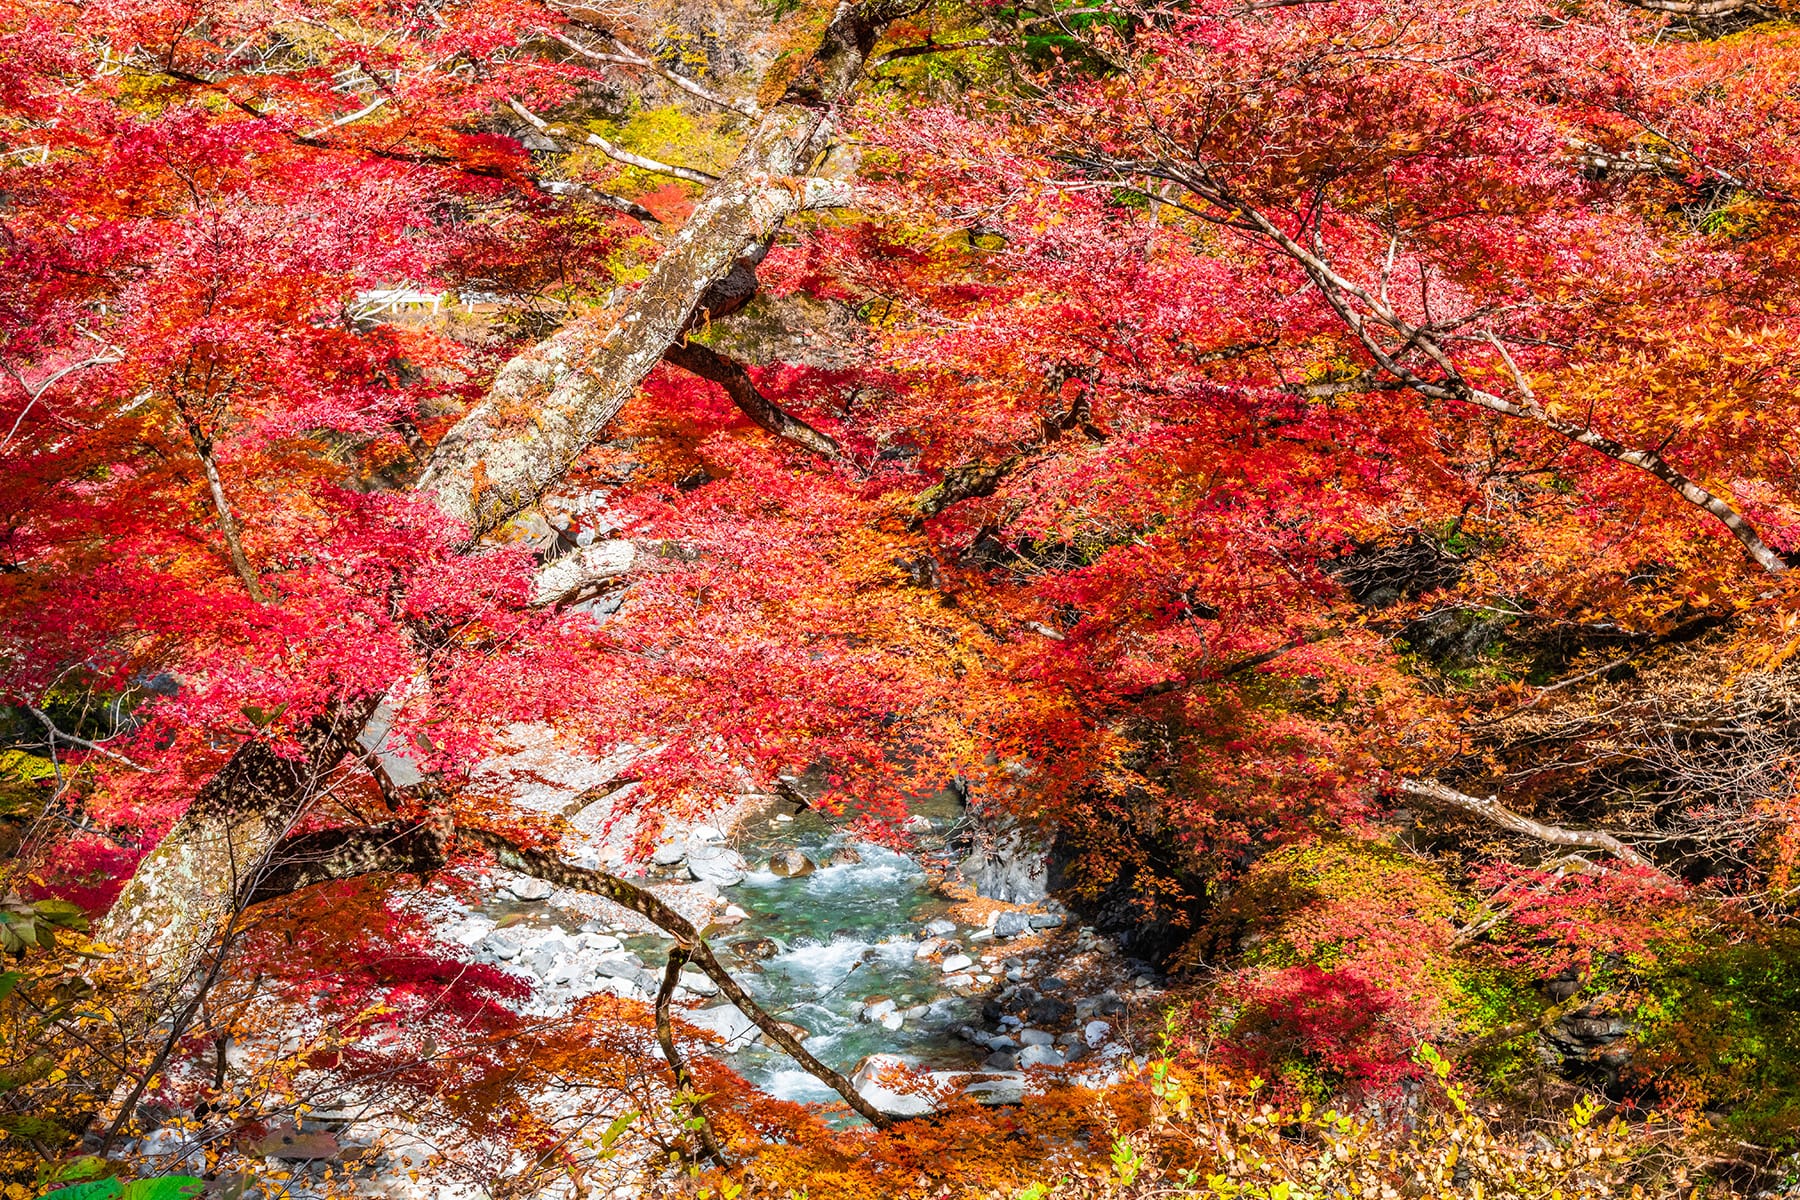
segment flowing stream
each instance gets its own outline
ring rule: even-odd
[[[978,1017],[975,1004],[946,990],[940,964],[915,958],[924,923],[944,919],[950,904],[931,889],[927,875],[914,860],[886,848],[858,843],[859,862],[824,866],[803,877],[783,878],[759,868],[775,850],[797,848],[815,862],[828,862],[843,840],[819,819],[804,812],[789,825],[766,823],[743,831],[742,851],[757,869],[741,884],[724,893],[752,915],[723,939],[729,946],[762,936],[775,942],[778,952],[738,976],[759,1002],[780,1018],[808,1029],[807,1050],[846,1074],[870,1053],[898,1053],[930,1066],[973,1066],[973,1049],[948,1031]],[[732,1056],[736,1069],[774,1096],[808,1102],[833,1101],[836,1096],[776,1049],[755,1043]],[[887,1025],[859,1017],[864,1006],[879,999],[895,1002]]]

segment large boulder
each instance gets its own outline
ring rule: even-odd
[[[687,860],[687,871],[694,880],[722,888],[742,883],[748,872],[742,856],[728,847],[712,844],[690,845]]]
[[[721,1038],[727,1051],[740,1050],[761,1038],[761,1033],[752,1020],[733,1005],[726,1004],[684,1013],[682,1018],[687,1024],[715,1034]]]
[[[868,1056],[857,1067],[851,1078],[859,1095],[880,1111],[896,1117],[914,1117],[931,1111],[934,1107],[929,1096],[910,1090],[913,1086],[908,1077],[909,1069],[917,1066],[913,1061],[897,1055],[878,1054]]]
[[[812,874],[816,868],[811,859],[797,849],[790,848],[774,854],[768,861],[768,870],[777,877],[790,878],[802,877]]]
[[[1017,937],[1029,932],[1032,927],[1029,913],[1008,911],[997,913],[992,929],[995,935],[1004,938]]]

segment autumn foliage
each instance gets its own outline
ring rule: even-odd
[[[412,484],[507,361],[573,322],[625,314],[699,202],[823,46],[831,5],[715,6],[732,48],[680,3],[569,5],[536,0],[0,3],[0,685],[9,708],[1,815],[13,856],[0,920],[55,899],[97,921],[206,784],[255,742],[294,763],[329,714],[390,708],[385,744],[431,782],[399,795],[353,754],[334,757],[288,834],[479,828],[554,849],[566,825],[493,806],[470,775],[516,725],[542,724],[594,759],[630,747],[639,857],[671,826],[786,788],[870,836],[904,846],[908,798],[954,781],[982,822],[1022,822],[1050,846],[1061,896],[1176,982],[1158,1065],[1097,1096],[1063,1090],[1034,1112],[956,1106],[942,1121],[876,1135],[764,1097],[710,1058],[695,1066],[731,1165],[700,1165],[639,1004],[592,999],[568,1028],[521,1017],[516,981],[434,941],[418,907],[464,887],[475,849],[259,903],[207,1003],[270,1043],[261,1074],[223,1089],[225,1050],[196,1037],[155,1058],[156,1013],[123,1014],[137,981],[46,943],[1,988],[0,1156],[19,1181],[68,1156],[133,1073],[262,1137],[256,1088],[296,1105],[320,1070],[382,1083],[395,1107],[466,1132],[459,1170],[499,1179],[498,1143],[520,1151],[530,1179],[619,1183],[651,1155],[691,1185],[812,1195],[1115,1195],[1444,1194],[1467,1153],[1507,1196],[1686,1187],[1685,1153],[1742,1182],[1800,1138],[1793,963],[1800,429],[1800,41],[1774,8],[1725,5],[1710,18],[1655,0],[891,5],[814,173],[855,184],[853,202],[797,213],[742,255],[758,293],[744,313],[699,311],[680,339],[738,359],[761,396],[824,435],[836,453],[778,436],[728,391],[665,361],[552,489],[478,545]],[[598,590],[534,604],[534,574],[577,545],[630,542],[630,569]],[[1522,1132],[1592,1088],[1618,1109],[1557,1127],[1567,1162],[1527,1163]],[[583,1089],[585,1144],[538,1101],[553,1082]],[[276,1004],[313,1007],[298,1050],[258,1024]],[[1629,1029],[1601,1048],[1554,1039],[1584,1020]],[[1469,803],[1436,807],[1402,781],[1441,780]]]

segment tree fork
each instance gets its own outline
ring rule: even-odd
[[[685,1094],[694,1129],[704,1155],[723,1167],[728,1164],[712,1129],[701,1100],[694,1090],[694,1081],[675,1040],[670,1015],[670,1006],[682,966],[687,963],[689,956],[685,948],[678,945],[671,949],[654,1006],[655,1030],[667,1063],[671,1069],[678,1092]]]

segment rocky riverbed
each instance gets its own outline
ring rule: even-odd
[[[850,1077],[870,1103],[896,1115],[919,1115],[958,1091],[990,1104],[1016,1103],[1054,1077],[1100,1085],[1128,1067],[1141,1032],[1155,1024],[1160,989],[1155,978],[1042,894],[1042,859],[1014,829],[970,840],[970,816],[948,792],[922,802],[894,846],[859,840],[790,797],[747,795],[709,820],[668,826],[647,863],[629,852],[642,816],[632,805],[632,785],[612,785],[630,756],[595,759],[567,754],[546,730],[516,729],[515,752],[487,763],[482,775],[499,802],[568,818],[565,858],[618,873],[651,890],[704,930],[730,972],[817,1057]],[[472,962],[490,964],[530,985],[520,1011],[553,1020],[600,992],[649,1005],[660,986],[672,940],[640,917],[603,899],[500,870],[466,880],[477,899],[457,905],[442,891],[430,906],[438,933]],[[431,1133],[391,1119],[370,1121],[349,1105],[311,1114],[306,1129],[278,1128],[267,1142],[271,1168],[317,1170],[355,1158],[370,1192],[394,1196],[453,1196],[469,1189],[416,1180],[410,1164],[430,1157]],[[717,1055],[752,1082],[778,1098],[831,1105],[842,1123],[855,1123],[835,1093],[772,1045],[706,976],[691,967],[681,973],[675,1013],[685,1052]],[[173,1125],[142,1142],[139,1152],[178,1163],[195,1153],[189,1135]]]

